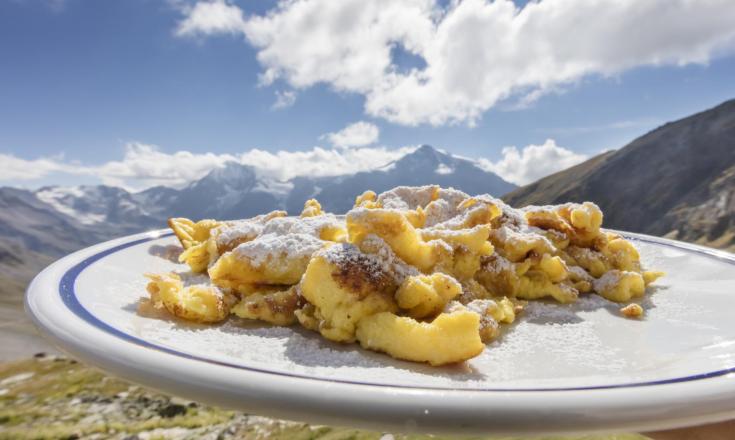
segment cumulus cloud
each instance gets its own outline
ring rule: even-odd
[[[239,7],[224,0],[199,1],[193,6],[179,5],[180,9],[185,13],[185,19],[179,23],[176,30],[176,34],[180,36],[209,35],[220,34],[231,34],[235,35],[244,33],[245,20],[243,12]]]
[[[287,90],[283,91],[275,91],[276,100],[272,106],[272,109],[276,110],[286,108],[291,106],[295,103],[296,99],[296,94],[294,91]]]
[[[360,121],[349,125],[337,132],[332,132],[321,136],[320,139],[326,139],[335,147],[342,148],[366,146],[377,142],[379,138],[379,128],[374,124],[363,121]]]
[[[258,51],[257,58],[263,67],[262,82],[269,85],[279,78],[298,90],[321,83],[331,85],[335,90],[363,94],[367,114],[401,124],[411,125],[422,124],[475,123],[485,111],[504,99],[519,96],[521,103],[531,102],[546,93],[590,75],[614,75],[636,66],[679,65],[706,63],[720,52],[732,50],[735,45],[735,11],[730,0],[691,1],[687,0],[546,0],[519,7],[510,0],[468,0],[450,3],[446,8],[431,0],[409,0],[398,2],[387,0],[284,0],[265,14],[245,17],[236,5],[220,0],[201,2],[188,9],[178,28],[178,34],[242,33]],[[426,67],[400,71],[392,60],[392,48],[397,46],[422,59]]]
[[[154,146],[140,143],[128,143],[122,159],[97,165],[89,165],[67,162],[59,157],[28,160],[0,153],[0,182],[15,184],[21,181],[31,183],[55,173],[62,173],[73,176],[93,177],[105,184],[123,187],[129,190],[139,190],[158,185],[181,187],[204,176],[213,169],[224,166],[228,162],[235,162],[255,167],[258,174],[264,178],[283,181],[299,176],[329,176],[354,173],[380,167],[413,151],[417,147],[406,147],[395,149],[383,147],[371,147],[344,149],[328,149],[317,147],[304,151],[283,151],[271,152],[255,149],[239,154],[194,153],[186,151],[166,153]]]
[[[528,184],[548,175],[575,165],[587,159],[587,156],[573,152],[557,145],[553,139],[547,139],[545,143],[540,145],[529,145],[520,150],[514,146],[505,147],[502,151],[502,156],[496,163],[483,158],[476,161],[481,168],[497,174],[507,181],[520,185]]]

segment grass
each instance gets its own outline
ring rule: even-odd
[[[202,439],[348,440],[378,440],[382,438],[401,440],[437,439],[429,436],[387,436],[383,433],[352,429],[312,425],[271,419],[202,405],[189,401],[160,394],[106,375],[99,371],[63,357],[45,356],[0,365],[0,439],[118,439],[135,440],[176,439]],[[647,437],[632,434],[622,435],[574,437],[578,440],[642,440]],[[559,439],[547,436],[546,440]]]

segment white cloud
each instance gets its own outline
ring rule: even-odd
[[[417,148],[412,146],[395,149],[389,149],[385,147],[375,147],[326,149],[318,147],[305,151],[280,151],[273,153],[255,149],[245,153],[239,157],[240,162],[251,165],[256,166],[262,174],[283,180],[287,180],[296,176],[331,176],[345,174],[350,174],[377,168],[398,159]]]
[[[204,176],[212,170],[232,161],[255,167],[257,174],[269,181],[285,181],[298,176],[320,177],[355,173],[375,169],[394,161],[415,150],[415,145],[392,149],[381,146],[347,148],[337,147],[329,149],[318,147],[303,151],[284,151],[270,152],[258,149],[254,149],[238,154],[193,153],[186,151],[166,153],[151,145],[134,142],[127,144],[122,159],[97,165],[89,165],[65,161],[62,157],[27,160],[0,153],[0,182],[15,184],[22,182],[31,183],[52,175],[56,177],[61,174],[95,179],[104,184],[123,187],[129,190],[139,190],[158,185],[181,187]],[[521,185],[532,182],[540,178],[582,162],[587,156],[573,152],[557,145],[554,140],[550,139],[540,145],[529,145],[519,150],[513,146],[504,148],[500,159],[494,162],[485,158],[473,159],[479,167],[497,174],[506,180]],[[454,171],[446,167],[438,167],[434,172],[441,174],[448,174]]]
[[[349,125],[337,132],[333,132],[322,135],[319,139],[326,139],[335,147],[342,148],[366,146],[377,142],[379,138],[379,128],[374,124],[363,121],[360,121]]]
[[[519,95],[523,104],[588,75],[614,75],[636,66],[681,65],[707,62],[719,53],[733,49],[735,41],[735,10],[731,0],[692,1],[688,0],[547,0],[529,3],[520,9],[510,0],[477,0],[453,1],[444,9],[433,0],[409,0],[398,2],[387,0],[283,0],[265,15],[245,18],[237,6],[221,1],[200,2],[188,10],[178,29],[179,34],[243,33],[258,51],[257,58],[263,67],[262,82],[268,85],[279,78],[298,90],[321,83],[331,85],[334,89],[364,95],[366,114],[408,125],[426,123],[437,125],[460,122],[472,124],[500,101]],[[427,67],[402,73],[392,62],[390,49],[396,45],[423,59]]]
[[[275,92],[276,98],[276,102],[272,105],[272,109],[276,110],[286,108],[291,106],[295,103],[296,99],[296,92],[289,90]]]
[[[176,34],[180,36],[207,35],[220,34],[231,34],[235,35],[244,33],[244,28],[245,24],[244,15],[241,9],[225,0],[211,0],[198,2],[193,6],[181,6],[182,11],[186,14],[186,18],[179,23],[176,30]]]
[[[329,176],[354,173],[377,168],[397,159],[417,148],[409,147],[390,149],[383,147],[371,147],[344,149],[327,149],[316,147],[306,151],[285,151],[269,152],[257,149],[253,149],[241,154],[194,153],[186,151],[167,153],[160,151],[157,147],[140,143],[129,143],[121,160],[107,162],[100,165],[87,165],[65,161],[61,158],[45,158],[27,160],[0,153],[0,182],[13,184],[40,180],[54,173],[61,173],[72,176],[92,177],[105,184],[123,187],[129,190],[139,190],[158,185],[181,187],[204,176],[210,171],[231,161],[256,167],[257,172],[264,177],[283,181],[299,176]]]
[[[551,139],[547,139],[545,143],[540,145],[529,145],[520,150],[514,146],[505,147],[502,151],[502,158],[495,162],[484,159],[478,159],[478,164],[481,168],[495,173],[507,181],[520,185],[528,184],[548,175],[575,165],[587,159],[585,155],[579,154],[559,146]]]
[[[214,168],[223,166],[226,161],[236,161],[237,157],[233,155],[208,153],[198,154],[185,151],[178,151],[171,154],[162,152],[155,146],[134,142],[126,145],[125,152],[123,159],[118,161],[110,161],[98,166],[80,167],[80,173],[90,174],[100,178],[104,184],[135,188],[163,185],[176,187],[182,186],[205,175]]]
[[[74,172],[75,166],[63,162],[61,157],[42,158],[30,160],[26,160],[12,155],[4,154],[0,153],[0,181],[23,181],[39,179],[49,174],[56,172]]]

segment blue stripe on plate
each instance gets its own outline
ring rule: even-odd
[[[62,276],[59,286],[59,293],[66,307],[80,318],[95,327],[121,339],[140,346],[185,358],[212,364],[262,373],[305,379],[340,383],[397,388],[437,390],[448,390],[448,388],[436,387],[422,387],[406,385],[392,385],[326,378],[316,378],[311,376],[274,371],[214,360],[181,352],[171,348],[155,344],[121,331],[96,317],[79,302],[75,289],[76,278],[89,266],[105,257],[130,247],[173,235],[173,232],[131,241],[102,251],[89,257],[72,267]],[[640,387],[680,383],[707,379],[735,373],[735,367],[699,374],[653,381],[606,385],[572,387],[540,388],[492,388],[452,389],[456,391],[520,392],[565,391],[577,391]],[[684,244],[678,245],[674,242],[648,238],[636,235],[625,236],[632,241],[647,242],[695,253],[735,265],[735,255]]]

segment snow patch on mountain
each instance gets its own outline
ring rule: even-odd
[[[444,175],[452,174],[454,171],[454,169],[450,167],[446,164],[444,163],[440,163],[437,167],[434,172],[437,174]]]
[[[74,198],[81,198],[85,197],[85,193],[81,187],[76,186],[70,187],[46,187],[41,189],[35,193],[37,198],[51,207],[60,213],[73,218],[83,225],[91,225],[103,222],[106,216],[103,214],[85,212],[75,209],[70,200]]]

